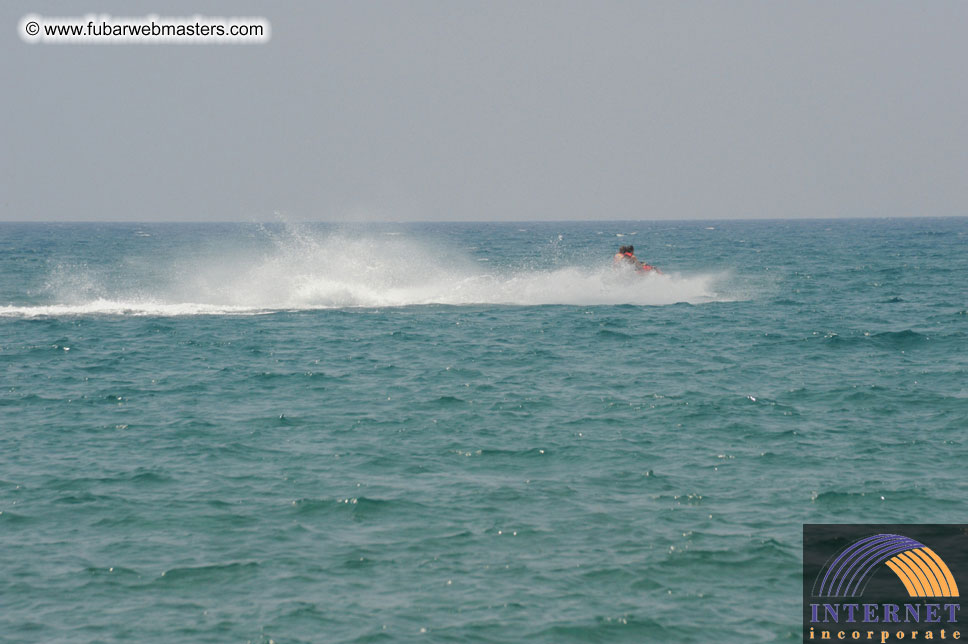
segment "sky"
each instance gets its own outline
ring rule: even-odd
[[[947,0],[904,2],[882,0],[761,2],[615,1],[485,1],[169,2],[50,2],[13,0],[0,7],[0,221],[276,221],[477,221],[968,216],[968,2]],[[33,13],[48,17],[107,13],[114,16],[263,16],[271,25],[271,40],[265,45],[64,45],[24,43],[17,30],[22,16]]]

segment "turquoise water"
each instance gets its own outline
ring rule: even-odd
[[[800,639],[801,525],[805,522],[964,522],[968,417],[968,219],[916,220],[486,224],[381,224],[363,228],[302,225],[0,224],[0,633],[13,642],[774,642]],[[630,243],[665,276],[625,275],[609,267],[617,245]]]

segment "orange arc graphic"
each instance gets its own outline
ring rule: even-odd
[[[934,577],[933,573],[925,567],[919,558],[912,556],[910,552],[903,552],[897,556],[903,558],[918,577],[927,595],[935,597],[941,596],[941,589]]]
[[[909,595],[913,597],[924,597],[928,596],[927,592],[924,585],[919,577],[911,568],[907,561],[899,556],[895,556],[890,560],[901,570],[912,585],[914,589],[914,593]]]
[[[959,597],[958,589],[950,570],[944,562],[929,547],[914,549],[898,554],[885,562],[898,577],[911,597]]]
[[[904,585],[910,597],[918,597],[919,593],[915,588],[908,576],[906,572],[895,563],[892,558],[884,563],[895,573]]]
[[[939,596],[950,597],[951,592],[944,574],[933,560],[919,549],[910,551],[911,556],[920,559],[923,567],[927,568],[932,573],[938,584]]]
[[[960,596],[958,588],[953,576],[948,567],[934,551],[927,547],[926,547],[919,549],[928,555],[935,563],[941,571],[947,582],[950,597],[958,597]]]

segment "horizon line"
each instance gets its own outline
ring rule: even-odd
[[[839,217],[776,217],[649,219],[561,219],[521,220],[511,219],[503,220],[403,220],[381,219],[351,220],[335,219],[331,220],[317,219],[226,220],[162,219],[136,220],[107,219],[19,220],[0,220],[0,224],[258,224],[386,224],[507,224],[604,223],[739,222],[816,221],[873,221],[892,220],[968,219],[968,214],[954,215],[906,215]]]

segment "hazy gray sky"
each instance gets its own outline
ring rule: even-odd
[[[446,1],[340,2],[15,2],[3,3],[0,66],[3,96],[0,106],[0,220],[272,220],[277,211],[292,219],[361,220],[647,219],[968,215],[968,1],[696,2]],[[27,13],[63,15],[265,16],[273,27],[267,45],[29,45],[20,40],[17,21]]]

